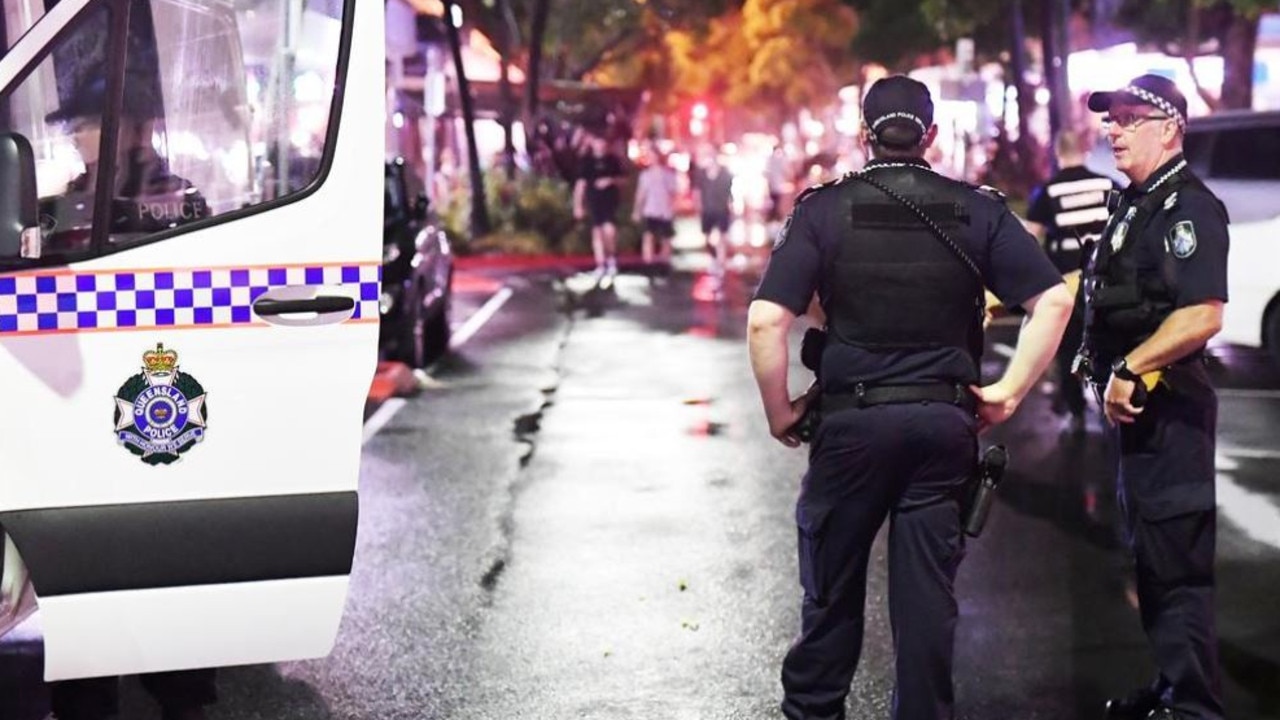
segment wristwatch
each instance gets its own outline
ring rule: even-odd
[[[1112,375],[1122,380],[1133,382],[1139,381],[1140,377],[1129,369],[1126,358],[1122,356],[1114,361],[1111,366],[1111,371]]]

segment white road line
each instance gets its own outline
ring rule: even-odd
[[[513,294],[513,290],[508,287],[504,287],[492,297],[457,330],[452,335],[450,349],[456,349],[466,342],[484,326],[510,298]]]
[[[365,422],[363,436],[362,445],[368,443],[408,402],[402,398],[390,398],[384,402],[372,416]]]
[[[492,297],[458,329],[451,334],[450,349],[455,350],[470,339],[490,320],[513,294],[512,288],[504,287]],[[364,424],[362,445],[367,444],[408,402],[403,398],[391,398],[384,402]]]
[[[1254,541],[1280,548],[1280,511],[1267,496],[1253,492],[1237,484],[1229,474],[1217,474],[1217,500],[1220,511]]]
[[[1001,343],[993,343],[992,349],[997,354],[1009,359],[1013,358],[1015,353],[1015,349],[1007,344]]]
[[[1220,397],[1229,398],[1258,399],[1280,399],[1280,390],[1229,389],[1220,389],[1216,390]]]
[[[1219,462],[1224,456],[1227,458],[1236,458],[1266,460],[1280,459],[1280,450],[1274,449],[1251,448],[1235,447],[1218,447]],[[1228,469],[1220,465],[1219,465],[1219,469]]]

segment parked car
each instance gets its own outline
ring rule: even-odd
[[[1225,204],[1230,215],[1230,249],[1228,274],[1230,301],[1225,305],[1223,329],[1216,339],[1222,342],[1267,349],[1276,364],[1280,366],[1280,275],[1275,268],[1280,256],[1280,112],[1225,112],[1190,120],[1183,146],[1189,165]]]
[[[441,356],[448,348],[450,337],[450,314],[453,272],[453,255],[448,237],[431,212],[429,202],[412,170],[400,159],[386,163],[385,183],[382,286],[380,301],[381,319],[379,348],[384,359],[403,362],[413,368],[422,368]]]

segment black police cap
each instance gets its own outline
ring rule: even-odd
[[[878,143],[906,147],[917,145],[922,141],[933,121],[934,106],[928,88],[922,83],[904,75],[892,75],[877,81],[868,91],[863,101],[863,116],[865,125]],[[900,128],[892,139],[896,142],[885,143],[884,132],[890,128]]]
[[[1152,74],[1145,74],[1132,80],[1124,87],[1114,91],[1091,93],[1088,99],[1088,107],[1093,112],[1107,112],[1116,101],[1150,105],[1177,121],[1180,126],[1185,126],[1188,116],[1186,98],[1173,81],[1163,76]]]

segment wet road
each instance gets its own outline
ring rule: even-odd
[[[212,718],[533,718],[777,718],[778,664],[799,623],[792,506],[805,458],[769,439],[746,359],[743,334],[751,274],[732,278],[722,299],[713,298],[703,276],[686,272],[655,283],[624,274],[609,293],[587,292],[582,279],[551,272],[478,281],[459,297],[456,320],[463,321],[503,287],[512,293],[490,321],[432,372],[422,393],[404,403],[364,447],[360,534],[352,589],[337,648],[327,660],[224,669]],[[1036,393],[1013,421],[983,441],[1008,443],[1014,461],[986,534],[969,546],[958,583],[961,605],[956,681],[961,718],[1094,718],[1104,697],[1147,680],[1150,670],[1118,537],[1107,447],[1096,417],[1085,434],[1063,433],[1045,395]],[[1280,487],[1275,422],[1280,414],[1280,376],[1256,354],[1223,352],[1215,371],[1221,381],[1219,619],[1230,715],[1237,720],[1280,717]],[[886,717],[892,675],[882,545],[877,545],[868,596],[866,648],[850,699],[850,718]],[[0,644],[0,719],[34,720],[43,716],[38,635]],[[133,679],[125,681],[124,718],[158,717]],[[985,372],[999,373],[1012,328],[993,331]],[[798,367],[793,381],[799,391],[807,379]]]

